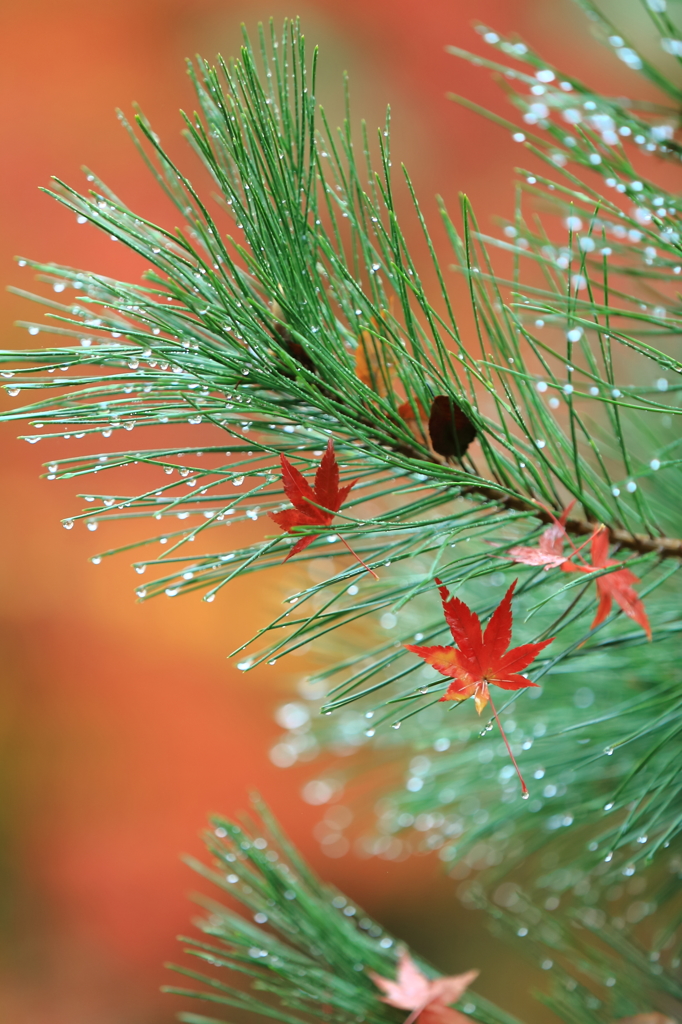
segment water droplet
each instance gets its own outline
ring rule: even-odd
[[[91,559],[91,564],[96,565],[100,564],[102,560],[100,556],[93,556]]]
[[[28,329],[28,333],[33,336],[38,335],[40,330],[40,328],[36,326],[30,326]]]
[[[170,597],[172,597],[176,596],[179,592],[179,587],[175,588],[171,587],[165,589],[165,594]]]
[[[74,524],[74,520],[63,520],[62,525],[65,529],[69,530],[73,528]]]
[[[393,723],[392,726],[393,729],[399,729],[402,723],[399,721],[400,722]]]
[[[6,387],[6,392],[9,396],[14,397],[19,394],[21,389],[17,387]]]
[[[95,532],[98,528],[98,522],[95,520],[89,520],[86,525],[87,525],[88,530]]]
[[[248,659],[237,663],[237,669],[241,671],[245,671],[249,669],[252,664],[252,660]]]
[[[529,799],[530,794],[529,793],[528,791],[522,793],[522,799],[526,800]]]
[[[604,858],[604,861],[607,863],[611,862],[613,858],[613,852],[609,852]]]
[[[374,736],[375,734],[375,729],[371,728],[366,730],[365,731],[364,735],[370,738]]]
[[[147,592],[146,588],[140,588],[136,589],[136,594],[139,598],[143,598],[146,596]]]
[[[608,756],[611,756],[614,752],[612,747],[605,747],[603,752]]]
[[[215,599],[215,593],[210,593],[206,595],[205,595],[203,599],[205,602],[210,603],[214,601]]]

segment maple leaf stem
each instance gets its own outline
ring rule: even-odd
[[[529,795],[529,792],[509,743],[496,709],[492,698],[489,693],[489,703],[510,757],[515,769],[522,787],[522,796],[525,800]]]
[[[375,579],[379,579],[379,577],[360,557],[350,546],[344,538],[338,534],[339,538],[348,550],[353,556]]]
[[[573,543],[572,539],[568,533],[566,535],[574,549],[568,557],[568,561],[572,560],[579,553],[588,545],[599,531],[606,528],[600,523],[587,538],[577,548]]]
[[[404,1024],[412,1024],[433,1000],[433,998],[427,1000],[415,1008],[409,1015],[403,1023]]]

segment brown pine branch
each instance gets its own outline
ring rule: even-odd
[[[632,533],[623,528],[605,525],[612,543],[640,554],[657,553],[661,558],[682,557],[682,539],[663,536],[651,536],[646,534]],[[494,487],[478,486],[466,487],[466,493],[475,493],[498,502],[501,507],[516,511],[530,512],[543,523],[551,524],[561,515],[560,509],[554,514],[531,502],[507,495],[501,495]],[[568,518],[565,524],[566,531],[579,536],[584,536],[593,533],[597,523],[575,518]]]

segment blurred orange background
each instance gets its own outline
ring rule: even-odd
[[[319,812],[300,801],[301,785],[316,772],[312,765],[278,769],[267,756],[277,732],[273,710],[295,692],[301,661],[243,677],[225,657],[229,651],[267,619],[283,588],[282,576],[250,578],[211,605],[190,599],[135,604],[133,572],[124,556],[93,567],[88,557],[110,542],[81,528],[65,533],[59,520],[81,509],[76,485],[38,480],[43,460],[86,450],[87,440],[27,447],[11,424],[0,431],[2,457],[0,637],[0,762],[2,797],[0,812],[0,1019],[19,1024],[155,1024],[172,1020],[178,1001],[158,994],[163,961],[176,956],[174,935],[187,929],[193,880],[177,854],[200,851],[199,832],[210,810],[233,814],[246,805],[249,791],[257,788],[316,868],[444,968],[485,967],[475,957],[493,949],[477,922],[457,908],[452,885],[427,858],[401,863],[325,859],[310,832]],[[521,154],[508,135],[447,100],[447,91],[459,92],[512,116],[487,73],[460,62],[443,51],[447,42],[484,52],[471,23],[476,18],[501,31],[516,30],[557,64],[615,90],[628,88],[632,74],[589,38],[583,16],[569,0],[304,0],[219,0],[4,0],[0,12],[1,280],[27,288],[31,281],[10,261],[17,253],[139,280],[139,261],[37,191],[53,174],[83,188],[80,164],[91,166],[131,207],[167,223],[170,211],[115,120],[114,108],[139,101],[163,140],[191,172],[193,158],[180,139],[178,108],[194,106],[182,58],[236,53],[242,23],[300,13],[309,39],[321,45],[320,97],[334,119],[340,115],[341,73],[350,71],[355,114],[377,125],[392,102],[395,161],[406,160],[429,215],[438,191],[455,213],[460,190],[470,194],[483,227],[512,210],[511,170]],[[488,965],[479,987],[518,1012],[523,1008],[526,978]],[[11,327],[14,319],[35,316],[23,301],[0,291],[1,347],[22,347],[27,335]],[[417,227],[412,225],[414,247],[424,254]]]

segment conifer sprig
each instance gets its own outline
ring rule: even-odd
[[[364,1020],[397,1024],[405,1015],[381,1002],[368,970],[392,978],[403,945],[339,890],[319,880],[283,836],[265,808],[257,802],[258,817],[241,825],[215,816],[205,839],[213,862],[211,867],[189,858],[190,866],[243,908],[238,914],[214,898],[196,897],[207,915],[197,923],[203,937],[182,939],[186,953],[200,962],[198,967],[172,965],[189,980],[187,985],[167,987],[166,991],[195,998],[211,1005],[210,1015],[185,1011],[178,1016],[188,1024],[205,1024],[233,1008],[291,1024],[311,1019]],[[487,910],[497,931],[531,963],[553,973],[551,989],[534,993],[565,1024],[600,1024],[657,1006],[670,1014],[679,1010],[682,993],[670,962],[675,956],[664,933],[655,937],[656,956],[647,956],[640,940],[646,928],[647,903],[640,900],[626,933],[606,924],[593,899],[575,900],[566,924],[541,903],[571,902],[571,889],[582,886],[582,897],[613,886],[609,880],[564,869],[538,871],[531,857],[525,879],[536,877],[535,887],[508,881],[498,888],[493,902],[476,882],[467,886],[466,903]],[[508,1011],[469,991],[458,1007],[473,1020],[491,1024],[519,1024]],[[671,858],[667,870],[660,871],[647,899],[668,903],[675,900],[674,881],[678,869]],[[430,966],[415,958],[427,977],[437,976]],[[236,971],[248,984],[231,984]],[[628,910],[617,896],[617,910]]]
[[[360,1017],[375,1024],[399,1024],[405,1015],[380,1001],[381,993],[369,976],[369,970],[385,976],[394,976],[401,944],[334,887],[319,881],[279,830],[265,808],[258,804],[259,820],[241,825],[215,816],[205,839],[214,863],[210,868],[195,860],[188,861],[193,868],[248,911],[251,921],[213,899],[197,898],[209,915],[198,923],[204,937],[184,939],[185,951],[200,962],[197,970],[184,965],[172,968],[192,981],[192,987],[168,987],[168,991],[197,998],[216,1007],[217,1013],[231,1007],[290,1024],[300,1024],[311,1019],[356,1022]],[[473,1020],[489,1024],[519,1024],[516,1018],[477,994],[468,993],[459,1005]],[[203,1024],[216,1018],[194,1013],[181,1013],[178,1018],[190,1024]],[[225,972],[235,972],[248,980],[248,988],[224,982]],[[438,976],[433,969],[419,960],[419,967],[430,977]]]
[[[623,146],[612,146],[600,112],[586,119],[582,140],[547,158],[564,182],[525,173],[514,223],[499,240],[482,233],[465,198],[459,231],[445,209],[442,218],[460,272],[468,280],[473,320],[464,337],[453,312],[443,271],[406,172],[403,176],[432,255],[441,294],[428,298],[397,217],[388,120],[373,148],[364,129],[359,162],[349,120],[333,134],[315,100],[316,53],[308,63],[299,26],[292,22],[279,37],[261,32],[258,56],[246,41],[239,60],[213,68],[201,59],[191,70],[200,112],[185,119],[187,138],[218,187],[223,209],[213,214],[182,171],[170,160],[143,114],[137,117],[138,134],[121,118],[158,182],[174,202],[185,226],[169,232],[134,213],[92,173],[88,197],[58,181],[52,195],[65,206],[141,254],[152,266],[142,286],[66,268],[32,264],[57,294],[76,289],[72,303],[45,299],[48,326],[28,325],[81,343],[2,355],[10,395],[47,389],[57,394],[5,415],[31,424],[30,441],[169,425],[214,425],[216,443],[206,447],[137,448],[63,459],[48,465],[49,479],[99,476],[80,517],[92,531],[112,518],[154,519],[161,532],[124,547],[136,551],[135,569],[155,576],[136,590],[140,598],[203,591],[207,601],[242,574],[277,564],[299,536],[317,528],[296,527],[292,535],[264,536],[238,550],[209,544],[230,522],[257,521],[282,506],[277,456],[283,453],[305,472],[334,436],[343,480],[360,480],[329,533],[313,541],[302,560],[340,554],[342,537],[381,578],[369,586],[359,565],[337,568],[326,581],[293,594],[285,611],[258,635],[267,646],[239,663],[250,668],[380,612],[393,617],[412,602],[423,608],[436,571],[448,586],[472,589],[509,567],[508,549],[528,542],[575,497],[577,510],[566,520],[569,534],[586,537],[602,522],[627,565],[642,575],[650,592],[668,593],[682,547],[676,492],[681,480],[676,440],[659,445],[652,418],[679,415],[679,363],[673,347],[681,312],[671,292],[680,248],[675,201],[665,195],[665,218],[653,185],[632,181],[607,199],[569,170],[593,144],[596,131],[624,174],[629,167]],[[534,672],[537,679],[581,663],[604,640],[590,629],[596,591],[583,581],[524,570],[518,598],[527,605],[526,642],[556,632],[561,643]],[[418,667],[395,645],[345,677],[328,696],[326,711],[379,696],[383,720],[395,726],[434,703],[442,684],[415,685]],[[438,456],[429,437],[426,417],[437,395],[449,396],[476,429],[477,445],[461,458]],[[529,51],[487,32],[484,39],[538,69],[530,80],[545,89],[543,116],[517,94],[515,101],[551,138],[550,98],[558,111],[578,83],[560,80]],[[167,476],[138,494],[104,491],[102,472],[142,463]],[[662,603],[652,622],[655,641],[665,641],[677,628]],[[509,276],[500,276],[491,253],[497,247],[513,257]],[[526,214],[528,202],[541,200],[554,210],[543,219]],[[627,649],[641,640],[628,629],[607,641]],[[542,137],[525,144],[540,156],[549,154]],[[617,198],[628,193],[638,207],[622,209]],[[231,217],[234,237],[225,234],[224,215]],[[419,631],[437,636],[435,622]],[[672,556],[671,573],[658,563]]]

